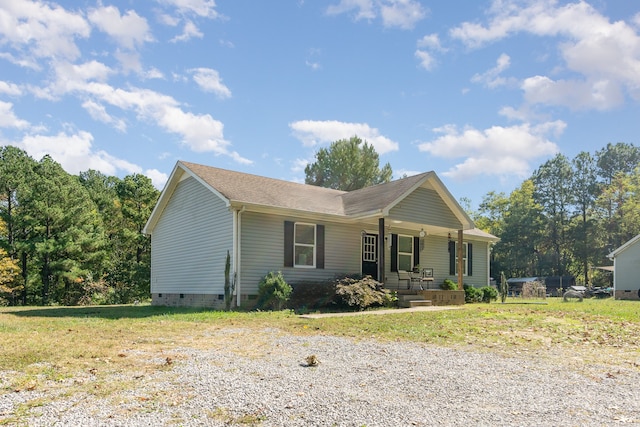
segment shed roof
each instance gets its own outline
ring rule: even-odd
[[[638,235],[628,241],[613,251],[608,255],[608,258],[612,259],[619,255],[620,254],[640,241],[640,234],[638,234]]]

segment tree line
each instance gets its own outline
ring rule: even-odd
[[[22,150],[12,146],[0,147],[0,305],[101,304],[126,303],[149,297],[150,279],[150,239],[142,234],[142,230],[159,196],[159,192],[145,175],[137,174],[128,175],[122,179],[91,170],[75,175],[69,174],[48,155],[37,161]]]
[[[15,146],[0,147],[0,305],[92,304],[126,303],[149,297],[150,283],[150,239],[141,232],[160,194],[148,178],[137,173],[120,179],[91,169],[76,176],[67,173],[48,155],[37,161]],[[560,154],[546,162],[509,194],[490,192],[484,196],[478,210],[468,212],[478,227],[501,238],[492,249],[491,275],[498,278],[503,271],[507,277],[556,276],[574,275],[584,284],[608,285],[608,277],[594,267],[611,264],[606,255],[640,233],[640,148],[629,143],[609,144],[594,153],[582,152],[572,159]],[[307,184],[353,189],[390,180],[392,172],[389,163],[379,168],[379,158],[372,146],[357,137],[334,142],[329,149],[320,150],[314,162],[305,169]]]
[[[594,153],[581,152],[571,160],[561,153],[544,163],[516,189],[509,194],[490,192],[484,197],[477,211],[470,213],[477,226],[501,238],[492,251],[492,277],[499,277],[502,271],[509,277],[556,276],[573,275],[579,283],[602,286],[610,283],[610,276],[595,267],[611,264],[608,254],[640,233],[640,147],[621,142],[610,144]]]

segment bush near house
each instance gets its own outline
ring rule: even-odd
[[[485,286],[480,289],[482,293],[482,302],[489,303],[493,300],[493,301],[497,300],[498,295],[498,291],[496,288],[489,286]]]
[[[285,281],[281,272],[275,272],[271,271],[261,281],[258,288],[258,307],[264,309],[281,310],[289,299],[292,292],[292,287]]]
[[[465,303],[473,303],[480,302],[489,303],[493,300],[497,300],[498,292],[496,288],[489,286],[485,286],[481,288],[477,288],[471,285],[464,284],[463,286],[465,293]]]
[[[291,285],[293,290],[292,294],[287,306],[298,311],[327,309],[335,306],[336,283],[335,279],[320,281],[302,281]]]
[[[332,279],[324,281],[310,281],[300,282],[292,285],[293,291],[288,306],[298,312],[304,312],[312,310],[333,310],[337,309],[358,310],[363,310],[370,307],[395,305],[396,297],[390,291],[383,288],[381,283],[374,280],[369,276],[363,276],[359,274],[341,274]]]
[[[395,301],[394,295],[388,290],[382,287],[381,283],[375,280],[370,276],[362,277],[346,277],[338,280],[336,284],[336,295],[338,305],[348,307],[354,309],[363,310],[371,307],[392,306]]]
[[[441,285],[440,286],[441,289],[444,290],[458,290],[458,284],[450,279],[445,279]]]

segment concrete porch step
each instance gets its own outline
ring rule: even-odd
[[[431,300],[427,300],[418,295],[418,293],[414,291],[406,291],[397,294],[399,307],[407,308],[423,306],[431,306],[432,304]]]
[[[409,306],[410,308],[415,307],[430,306],[432,305],[432,301],[431,300],[427,300],[421,299],[423,300],[410,300],[409,302]]]

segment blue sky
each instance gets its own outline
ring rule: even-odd
[[[245,0],[53,1],[0,0],[0,145],[16,145],[37,159],[48,153],[71,174],[92,168],[109,175],[146,174],[161,189],[178,159],[303,183],[305,166],[319,149],[338,139],[358,135],[376,147],[383,164],[389,161],[396,177],[434,170],[456,198],[467,197],[476,206],[488,191],[510,192],[542,163],[559,152],[571,158],[581,151],[595,152],[610,142],[638,143],[640,113],[640,2],[625,0],[557,1],[549,0],[527,1],[306,0],[250,1]]]

